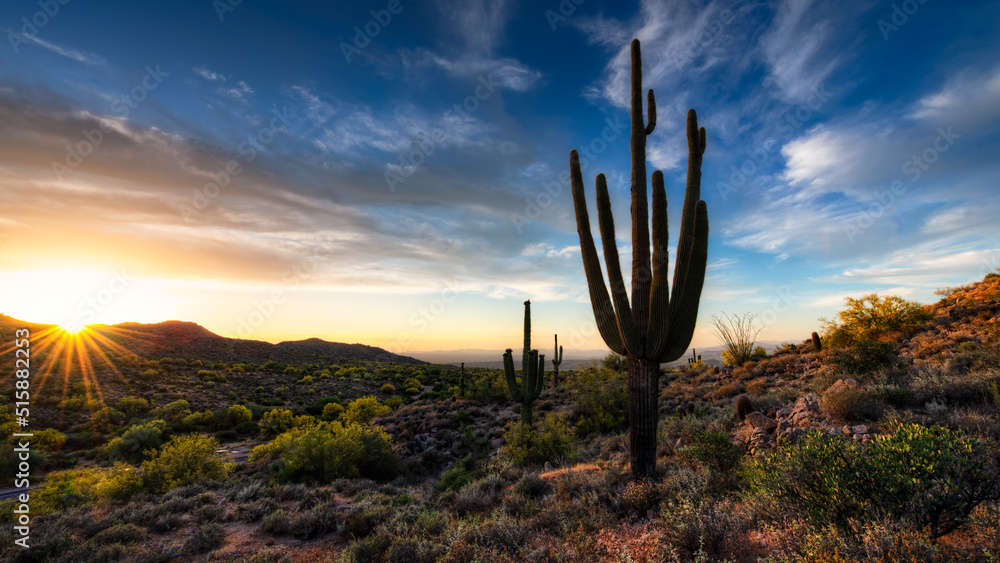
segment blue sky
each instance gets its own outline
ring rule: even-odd
[[[753,312],[765,326],[761,339],[800,341],[842,307],[844,297],[876,291],[931,303],[935,288],[976,280],[999,265],[997,182],[1000,135],[1000,3],[775,1],[659,2],[272,2],[41,2],[10,0],[0,7],[0,259],[1,311],[29,320],[64,323],[193,320],[220,334],[276,341],[311,336],[377,345],[398,351],[517,346],[523,300],[532,299],[536,334],[559,333],[567,349],[601,349],[590,310],[568,184],[560,184],[571,148],[590,152],[584,174],[592,204],[594,175],[607,174],[623,254],[629,249],[628,44],[636,36],[642,43],[645,86],[656,91],[659,123],[648,144],[648,164],[665,172],[675,242],[686,167],[685,112],[693,106],[708,134],[702,191],[711,221],[709,268],[693,345],[715,345],[709,326],[712,314]]]

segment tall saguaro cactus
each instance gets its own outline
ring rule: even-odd
[[[561,365],[563,356],[563,348],[558,345],[558,336],[556,333],[555,338],[555,345],[554,356],[551,361],[553,365],[553,385],[554,387],[558,385],[558,380],[559,366]]]
[[[538,350],[530,349],[530,301],[525,301],[524,326],[524,339],[522,359],[521,381],[519,386],[516,380],[516,376],[511,349],[507,349],[503,356],[503,360],[507,384],[512,397],[517,402],[521,404],[521,410],[522,422],[530,426],[532,422],[532,404],[539,396],[542,389],[544,370],[544,355],[539,355]]]
[[[656,432],[658,417],[658,384],[660,363],[676,360],[684,354],[692,338],[707,262],[708,230],[707,206],[700,198],[701,164],[706,145],[705,129],[698,127],[696,112],[692,109],[687,113],[687,133],[689,152],[686,195],[683,207],[672,292],[668,280],[668,237],[667,204],[662,171],[652,173],[652,258],[650,254],[650,220],[647,208],[646,161],[646,139],[655,129],[656,111],[653,90],[648,91],[648,121],[644,125],[642,113],[642,72],[639,40],[631,43],[631,153],[632,167],[631,190],[632,246],[631,304],[624,284],[615,238],[614,224],[605,175],[599,174],[596,179],[598,219],[610,284],[610,295],[603,276],[590,226],[578,154],[575,150],[570,153],[572,191],[583,260],[593,309],[600,334],[611,350],[628,358],[628,374],[631,473],[635,478],[655,475]]]

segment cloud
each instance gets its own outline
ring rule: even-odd
[[[57,44],[40,38],[36,35],[29,35],[12,32],[8,35],[30,42],[43,48],[67,58],[90,65],[103,65],[107,62],[98,55],[63,46]]]
[[[948,80],[947,84],[939,90],[920,98],[914,105],[909,115],[913,119],[930,121],[937,123],[947,123],[957,126],[982,126],[995,122],[1000,116],[1000,65],[986,71],[977,71],[973,69],[964,69]]]
[[[226,78],[224,75],[209,70],[203,66],[199,66],[192,69],[194,72],[203,78],[210,81],[225,82]]]

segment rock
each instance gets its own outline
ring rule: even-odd
[[[543,470],[547,472],[552,471],[553,471],[554,468],[550,462],[547,461],[544,463]]]
[[[265,545],[270,546],[274,545],[275,541],[273,538],[269,538],[265,541]]]
[[[774,420],[766,416],[759,412],[754,411],[746,415],[746,421],[753,425],[755,428],[763,430],[769,433],[776,429],[778,427],[778,423]]]
[[[847,425],[843,425],[842,430],[843,434],[849,436],[853,434],[852,429]]]
[[[851,432],[856,435],[862,435],[869,434],[870,430],[868,426],[864,425],[856,425],[851,428]]]

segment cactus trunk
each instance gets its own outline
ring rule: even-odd
[[[629,358],[628,383],[630,432],[629,436],[631,468],[633,475],[651,476],[655,474],[656,464],[655,452],[657,447],[656,436],[658,417],[659,371],[659,362],[639,359]]]
[[[530,301],[525,301],[524,326],[524,341],[522,359],[521,379],[518,383],[511,349],[507,349],[503,357],[503,362],[507,384],[512,397],[517,402],[521,404],[522,422],[531,426],[532,420],[532,404],[540,395],[544,378],[544,355],[539,355],[538,351],[530,349]]]

